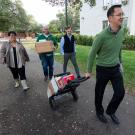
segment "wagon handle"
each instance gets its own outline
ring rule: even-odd
[[[67,72],[63,73],[54,75],[54,77],[57,77],[66,75],[70,75],[70,72]]]

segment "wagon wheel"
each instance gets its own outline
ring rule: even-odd
[[[76,90],[72,90],[74,91],[71,91],[71,93],[75,102],[76,100],[77,102],[78,98],[79,98],[77,93]]]

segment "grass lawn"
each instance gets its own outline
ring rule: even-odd
[[[135,51],[133,51],[123,50],[122,56],[123,58],[124,75],[125,86],[127,91],[133,94],[135,94]],[[79,66],[80,70],[82,73],[86,72],[87,66],[87,60],[89,51],[91,47],[85,46],[77,45],[76,49],[77,55],[76,53],[77,61],[77,62]],[[61,55],[56,55],[55,57],[56,61],[61,62],[59,63],[63,63],[63,56]],[[32,43],[28,43],[30,44],[25,43],[25,46],[29,47],[27,48],[32,48],[33,50],[34,44]],[[60,54],[60,48],[58,48],[56,52],[56,53]],[[95,65],[94,63],[93,73],[95,74]],[[68,66],[73,67],[70,61]]]

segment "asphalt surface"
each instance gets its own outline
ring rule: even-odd
[[[107,115],[108,123],[106,124],[101,123],[96,117],[94,107],[94,88],[95,82],[94,78],[93,78],[82,83],[77,89],[79,96],[79,100],[76,102],[73,101],[71,94],[66,94],[63,96],[58,98],[56,102],[58,107],[55,111],[50,108],[46,92],[48,83],[43,81],[43,75],[42,68],[39,59],[37,55],[34,51],[27,50],[30,56],[31,61],[26,64],[26,70],[28,85],[30,86],[30,90],[26,92],[23,91],[21,87],[15,89],[13,80],[11,74],[8,69],[5,65],[0,65],[0,135],[135,135],[135,97],[130,96],[126,94],[125,97],[116,114],[119,118],[121,123],[120,125],[115,125]],[[112,96],[112,90],[111,86],[107,86],[103,103],[105,109]],[[55,73],[62,73],[62,65],[58,63],[55,63]],[[70,72],[75,70],[69,69]]]

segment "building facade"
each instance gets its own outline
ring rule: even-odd
[[[122,5],[122,8],[124,13],[124,17],[123,24],[125,28],[126,26],[128,30],[130,35],[135,35],[135,0],[96,0],[96,6],[92,7],[85,3],[83,4],[82,9],[80,13],[80,34],[83,35],[90,35],[94,36],[101,31],[107,26],[108,26],[107,14],[107,10],[111,5],[120,4]]]

